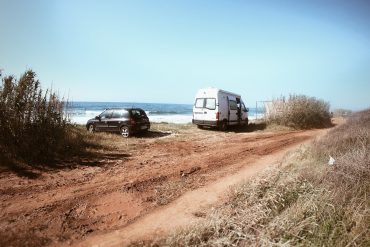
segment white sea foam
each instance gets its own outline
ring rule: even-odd
[[[157,123],[164,122],[170,123],[181,124],[191,123],[192,121],[192,115],[179,114],[167,115],[151,115],[149,114],[148,116],[151,122]],[[89,119],[93,118],[101,113],[102,112],[96,111],[89,111],[89,114],[71,115],[70,118],[72,123],[81,124],[86,124]],[[249,114],[249,119],[250,121],[254,121],[256,119],[256,115],[254,114]],[[264,118],[264,114],[257,114],[257,119],[262,119]]]
[[[89,119],[91,119],[91,117],[87,116],[72,116],[70,117],[71,123],[78,124],[82,124],[82,125],[86,124]]]
[[[263,113],[257,113],[259,114],[253,113],[249,113],[248,115],[249,121],[252,121],[257,119],[258,120],[263,119],[265,118],[265,114]]]
[[[185,115],[176,114],[172,115],[150,115],[148,116],[150,121],[153,122],[159,123],[160,122],[165,122],[169,123],[182,124],[191,123],[192,121],[192,115]]]
[[[185,115],[176,114],[172,115],[150,115],[148,116],[150,121],[153,122],[158,123],[163,122],[181,124],[191,123],[192,121],[192,115]],[[77,124],[86,124],[89,119],[94,118],[94,117],[99,114],[91,114],[87,115],[74,115],[70,116],[71,122]]]
[[[151,122],[159,123],[162,122],[181,124],[192,123],[192,113],[182,114],[176,114],[168,112],[164,112],[159,110],[155,110],[151,111],[147,110],[146,112]],[[82,109],[78,109],[70,112],[69,116],[72,123],[81,124],[86,124],[88,120],[93,118],[98,115],[104,110]],[[248,114],[250,119],[248,120],[253,121],[257,119],[262,119],[265,117],[263,113],[256,113],[252,111]]]

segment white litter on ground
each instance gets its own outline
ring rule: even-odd
[[[328,165],[334,165],[335,161],[335,159],[329,155],[329,160]]]

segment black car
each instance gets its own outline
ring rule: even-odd
[[[132,134],[149,130],[150,126],[149,118],[147,116],[144,110],[137,108],[125,108],[123,109],[107,109],[98,116],[92,119],[88,120],[86,127],[89,132],[99,131],[120,132],[122,136],[126,138],[132,135]]]

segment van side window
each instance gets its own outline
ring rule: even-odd
[[[204,98],[198,98],[197,100],[196,98],[195,107],[198,108],[203,108],[204,104]]]
[[[230,110],[237,110],[238,109],[237,104],[237,102],[233,100],[229,100],[229,106]]]
[[[212,110],[216,109],[216,99],[212,98],[207,98],[206,101],[205,108]]]
[[[247,112],[247,108],[246,108],[244,103],[242,103],[242,111]]]

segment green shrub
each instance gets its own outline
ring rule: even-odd
[[[309,97],[304,95],[290,95],[289,99],[286,101],[282,99],[274,100],[273,101],[267,113],[267,118],[268,122],[295,128],[300,129],[319,128],[331,126],[331,119],[329,109],[329,103],[322,100],[319,100],[313,97]]]
[[[0,89],[0,136],[1,156],[10,159],[19,159],[33,163],[43,162],[52,160],[56,157],[68,147],[69,143],[74,141],[69,138],[68,133],[69,126],[67,117],[65,113],[66,102],[60,99],[56,93],[51,90],[43,91],[40,86],[40,82],[36,79],[36,74],[31,70],[27,70],[18,80],[12,76],[3,77]]]

